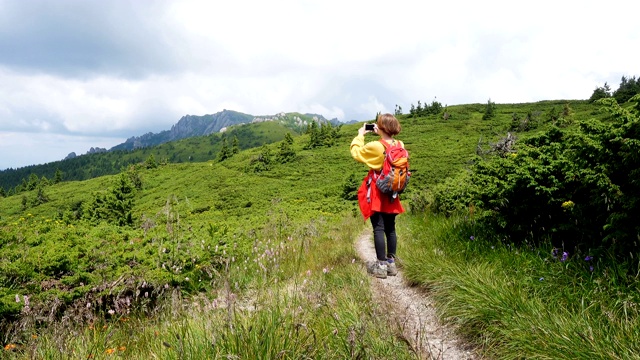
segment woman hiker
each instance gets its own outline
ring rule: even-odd
[[[365,125],[358,129],[358,134],[351,143],[350,148],[352,157],[357,161],[363,163],[369,167],[369,172],[365,177],[358,191],[358,198],[360,209],[365,220],[369,218],[373,228],[374,242],[377,260],[367,266],[368,272],[379,278],[397,275],[397,268],[395,263],[397,240],[395,226],[395,215],[405,212],[398,198],[393,199],[388,195],[380,192],[375,183],[376,178],[383,166],[385,155],[385,147],[382,142],[383,140],[389,145],[394,145],[398,142],[404,147],[403,143],[393,137],[401,132],[401,127],[397,119],[392,114],[382,114],[377,116],[377,120],[372,130],[368,130]],[[374,132],[380,136],[380,141],[372,141],[365,144],[364,134]]]

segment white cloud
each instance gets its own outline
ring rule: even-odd
[[[567,2],[546,0],[530,3],[497,0],[429,2],[404,0],[392,1],[285,0],[274,2],[243,0],[229,2],[181,1],[84,3],[73,0],[14,2],[0,0],[0,134],[32,133],[43,144],[62,135],[72,151],[85,152],[92,137],[102,137],[101,142],[169,129],[183,114],[202,115],[229,109],[256,115],[268,115],[283,111],[308,112],[342,120],[368,120],[378,111],[392,112],[397,103],[407,111],[412,103],[436,100],[448,105],[476,102],[523,102],[550,99],[588,98],[595,87],[607,82],[615,89],[622,75],[640,75],[639,56],[640,27],[624,16],[640,11],[640,3],[620,0]],[[22,150],[4,136],[0,138],[0,169],[6,166]],[[43,154],[49,152],[34,145],[32,152]],[[13,166],[39,162],[24,159],[27,163],[12,161]]]

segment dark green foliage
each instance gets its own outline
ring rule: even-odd
[[[612,96],[610,86],[605,82],[604,86],[602,87],[596,87],[596,88],[589,99],[589,102],[592,103],[596,101],[597,100],[604,98],[608,98]]]
[[[221,148],[217,155],[217,160],[220,162],[225,160],[231,157],[233,154],[227,143],[227,138],[223,136]]]
[[[352,201],[357,199],[357,192],[362,182],[362,178],[365,176],[360,176],[357,174],[351,173],[343,184],[342,189],[342,199]]]
[[[62,171],[59,170],[61,169],[56,169],[54,179],[54,184],[60,183],[63,179]]]
[[[154,169],[158,167],[158,165],[153,155],[154,154],[150,154],[146,161],[145,160],[145,165],[147,169]]]
[[[270,170],[273,162],[271,151],[267,145],[263,145],[260,152],[258,156],[251,160],[250,165],[252,171],[258,173],[268,171]]]
[[[640,78],[636,79],[635,76],[629,78],[623,75],[619,88],[613,92],[613,96],[620,105],[628,101],[635,95],[640,93]]]
[[[28,191],[36,189],[40,181],[39,176],[34,173],[32,173],[29,177],[29,179],[26,188]]]
[[[43,185],[39,185],[36,190],[36,194],[34,200],[33,198],[32,206],[37,206],[45,203],[49,201],[49,197],[46,194],[44,190],[44,186]]]
[[[0,186],[0,197],[5,197],[7,196],[6,192],[4,188]]]
[[[395,106],[394,115],[397,116],[404,114],[402,112],[402,107],[396,104]]]
[[[293,139],[290,133],[287,133],[284,140],[279,144],[278,148],[278,152],[276,155],[276,161],[280,163],[286,163],[295,160],[296,156],[295,150],[293,148]]]
[[[84,210],[84,218],[97,222],[104,220],[119,226],[129,225],[133,225],[132,210],[134,202],[135,188],[128,173],[123,173],[116,177],[112,187],[107,193],[95,193],[93,201],[85,205]]]
[[[443,109],[443,107],[441,103],[435,100],[434,99],[430,105],[425,103],[423,107],[421,101],[417,101],[418,105],[416,108],[413,104],[411,104],[410,115],[416,116],[421,116],[436,115],[440,113]],[[396,109],[396,115],[402,115],[401,110],[403,109],[399,108],[399,113]]]
[[[312,121],[307,130],[307,134],[309,134],[309,141],[305,147],[305,149],[311,149],[319,147],[330,147],[335,145],[338,134],[340,127],[334,127],[329,123],[322,123],[319,127],[317,122]]]
[[[612,121],[606,122],[594,119],[580,122],[578,132],[554,128],[521,142],[514,154],[503,153],[487,161],[478,161],[471,180],[477,193],[472,201],[491,213],[491,217],[513,241],[543,241],[550,238],[556,246],[572,250],[607,247],[621,257],[640,252],[640,245],[637,241],[640,231],[636,213],[640,213],[640,159],[640,122],[637,116],[620,107],[611,99],[599,100],[612,113]]]
[[[484,115],[483,113],[482,119],[484,120],[488,120],[494,118],[496,114],[495,115],[496,109],[496,104],[489,99],[485,108]]]
[[[235,136],[233,137],[232,146],[232,150],[231,148],[232,155],[233,155],[237,154],[240,150],[239,145],[239,140],[237,136]]]

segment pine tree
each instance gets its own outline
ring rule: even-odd
[[[252,159],[251,162],[252,170],[257,173],[270,170],[272,162],[272,156],[269,148],[266,144],[262,146],[261,151],[257,158]]]
[[[107,199],[108,208],[110,209],[114,220],[118,225],[129,225],[133,223],[131,211],[133,207],[134,187],[129,178],[126,174],[121,173],[117,178],[114,186],[111,191],[110,195]]]
[[[5,191],[4,187],[0,186],[0,197],[6,197],[7,195]]]
[[[62,171],[58,168],[55,173],[54,180],[54,184],[60,183],[62,180]]]
[[[240,150],[239,147],[239,141],[237,137],[238,136],[234,136],[232,144],[232,149],[231,151],[232,155],[238,154]]]
[[[279,150],[276,156],[276,160],[280,163],[286,163],[292,161],[296,158],[296,154],[292,146],[293,144],[293,138],[289,132],[285,134],[285,138],[280,144],[278,150]]]
[[[36,195],[33,201],[33,206],[37,206],[47,202],[49,201],[49,197],[45,194],[44,190],[44,186],[40,185],[37,188],[37,190]]]
[[[489,99],[485,108],[485,112],[483,115],[482,119],[485,120],[491,119],[496,116],[495,115],[496,106],[494,102],[491,101],[491,99]]]
[[[316,121],[312,121],[308,128],[308,133],[310,137],[309,142],[305,148],[307,149],[311,149],[317,147],[322,143],[321,138],[320,130]]]
[[[146,159],[145,163],[145,167],[148,169],[154,169],[158,167],[158,165],[154,158],[153,154],[150,154],[148,158]]]
[[[226,137],[223,137],[222,142],[221,148],[217,156],[218,161],[221,162],[231,157],[232,153],[228,146]]]
[[[27,184],[26,190],[35,190],[38,185],[40,180],[36,174],[35,173],[31,173]]]

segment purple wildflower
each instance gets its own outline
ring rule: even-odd
[[[544,277],[540,277],[539,280],[540,281],[544,281]]]
[[[590,273],[591,272],[595,271],[594,270],[594,267],[593,266],[589,266]]]
[[[560,260],[563,262],[567,260],[569,255],[567,252],[563,252],[562,254],[562,258]]]
[[[555,247],[552,251],[552,254],[553,258],[557,258],[558,256],[558,251],[560,251],[556,248]]]
[[[473,236],[470,236],[470,240],[473,241],[475,240],[475,236],[471,235]]]
[[[584,260],[586,261],[590,261],[594,258],[590,256],[586,256]]]

